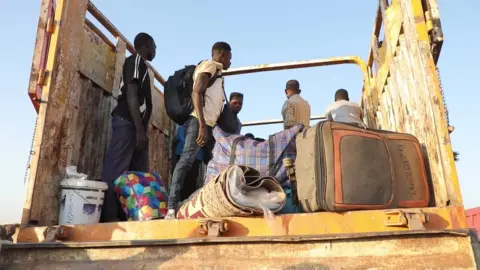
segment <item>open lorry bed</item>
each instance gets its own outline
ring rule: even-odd
[[[39,243],[3,244],[0,265],[7,269],[157,269],[163,268],[188,269],[200,268],[205,269],[320,269],[332,268],[381,269],[477,269],[477,259],[480,254],[478,240],[475,233],[468,230],[445,230],[439,231],[432,230],[428,231],[406,231],[382,233],[372,233],[325,235],[261,237],[203,238],[163,240],[110,241],[103,242]]]
[[[380,0],[368,58],[365,62],[359,57],[351,56],[234,68],[224,72],[225,76],[287,69],[346,64],[356,64],[363,73],[362,106],[366,124],[370,127],[414,134],[422,144],[431,184],[431,207],[420,209],[402,209],[281,215],[267,221],[262,218],[224,218],[217,220],[165,220],[58,226],[59,186],[66,166],[75,165],[93,179],[98,179],[111,130],[110,113],[116,103],[122,66],[127,50],[133,53],[133,46],[89,0],[43,0],[32,67],[29,95],[38,114],[31,159],[26,199],[21,224],[14,237],[14,243],[1,243],[0,259],[2,269],[97,269],[214,268],[312,269],[319,268],[374,268],[378,269],[427,268],[478,269],[478,240],[473,232],[466,230],[466,221],[449,135],[453,129],[449,124],[436,65],[444,42],[436,0]],[[149,128],[151,168],[167,178],[170,173],[168,154],[174,126],[165,113],[163,94],[155,85],[153,95],[154,108]],[[164,78],[150,66],[152,83],[164,84]],[[102,25],[109,33],[99,30],[98,24]],[[99,22],[93,23],[87,13]]]

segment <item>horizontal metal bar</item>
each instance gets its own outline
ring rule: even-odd
[[[120,37],[122,39],[126,42],[128,51],[133,54],[135,51],[133,44],[108,20],[96,7],[91,1],[89,1],[88,6],[88,10],[92,15],[95,18],[116,38]],[[165,80],[151,64],[147,62],[147,66],[153,71],[154,75],[154,76],[162,85],[163,87],[165,84]]]
[[[344,57],[335,57],[322,59],[318,59],[299,61],[288,62],[269,64],[250,66],[243,67],[230,69],[223,72],[223,76],[228,76],[235,75],[252,73],[270,71],[283,70],[303,68],[325,66],[331,65],[350,64],[356,64],[360,66],[363,72],[364,67],[366,72],[366,65],[360,57],[356,56],[348,56]]]
[[[463,237],[470,236],[477,237],[473,229],[459,229],[449,230],[445,230],[419,230],[397,231],[362,233],[329,234],[323,235],[287,236],[261,236],[239,237],[210,237],[163,240],[119,240],[100,242],[74,242],[32,243],[2,243],[2,249],[33,249],[31,248],[43,249],[89,248],[124,247],[160,246],[169,245],[213,244],[232,243],[244,244],[253,243],[303,243],[327,241],[356,240],[377,238],[378,237],[388,238],[401,237],[416,237],[414,238],[449,235]]]
[[[269,124],[279,124],[283,123],[283,119],[270,119],[272,120],[267,120],[251,121],[243,122],[242,125],[243,127],[248,126],[271,125]],[[323,120],[327,118],[323,115],[318,115],[320,116],[313,116],[309,119],[314,120]]]

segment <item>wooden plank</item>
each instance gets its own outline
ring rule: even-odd
[[[37,93],[37,82],[39,74],[40,64],[42,55],[42,51],[44,43],[46,37],[45,33],[48,16],[48,8],[50,0],[42,0],[40,11],[40,14],[37,26],[37,33],[35,43],[31,69],[30,76],[30,80],[28,89],[28,93],[33,94]]]
[[[47,106],[46,102],[42,102],[40,105],[37,117],[34,133],[34,139],[31,151],[31,158],[28,171],[27,183],[24,206],[22,212],[21,224],[27,224],[30,218],[33,193],[35,186],[35,180],[38,167],[39,155],[44,129]],[[37,89],[37,82],[40,62],[45,34],[44,34],[47,17],[47,9],[49,4],[49,0],[42,0],[40,11],[40,15],[38,24],[37,33],[32,63],[28,93],[34,94]],[[50,46],[51,52],[54,52],[57,46],[58,36],[58,24],[51,38]],[[47,80],[47,84],[42,89],[42,94],[41,99],[47,102],[50,90],[50,80]],[[50,57],[48,59],[47,66],[50,71],[55,60],[55,53]],[[56,14],[56,18],[60,18],[63,9],[62,2],[58,2],[58,10]]]
[[[108,120],[110,117],[110,103],[113,98],[110,94],[104,94],[104,91],[93,83],[90,79],[83,77],[81,80],[81,85],[79,93],[79,112],[75,117],[75,126],[71,128],[76,129],[75,142],[75,146],[73,150],[75,153],[72,157],[71,164],[77,164],[78,170],[88,175],[90,179],[96,180],[101,178],[104,157],[110,126]]]
[[[104,40],[88,26],[84,25],[84,32],[81,44],[81,56],[78,65],[78,69],[82,74],[90,79],[106,91],[111,92],[112,90],[113,81],[115,74],[115,62],[116,54]]]
[[[151,124],[163,132],[167,128],[168,128],[165,124],[165,116],[166,114],[163,95],[159,92],[152,88],[152,98],[153,106],[151,120]]]
[[[402,22],[403,22],[402,14],[402,10],[398,4],[393,4],[387,9],[392,10],[390,14],[394,14],[394,16],[390,15],[387,16],[385,11],[385,17],[383,17],[384,23],[384,32],[388,34],[384,40],[381,48],[386,48],[383,59],[381,56],[383,52],[379,52],[380,59],[379,60],[380,66],[379,70],[376,75],[375,82],[375,90],[372,94],[370,106],[373,111],[377,111],[379,104],[379,99],[382,91],[381,90],[387,82],[390,70],[390,63],[395,54],[395,48],[398,43],[398,38],[400,34]],[[393,21],[393,23],[388,23],[384,21],[388,19]],[[396,46],[390,49],[388,48],[392,43]],[[386,42],[387,36],[392,40]]]
[[[107,133],[107,142],[105,146],[105,150],[106,152],[109,145],[112,133],[112,118],[111,114],[113,110],[117,104],[117,99],[121,92],[120,85],[122,77],[123,69],[123,65],[125,61],[126,51],[126,43],[122,38],[117,38],[117,43],[115,52],[115,56],[114,73],[112,85],[112,98],[110,99],[109,110],[109,115],[105,120],[107,121],[106,125],[108,126]]]
[[[435,123],[439,120],[436,119],[434,110],[432,106],[436,101],[430,97],[430,91],[427,79],[429,73],[422,60],[423,56],[420,47],[422,42],[417,32],[418,29],[426,29],[423,27],[418,27],[416,21],[412,3],[411,1],[404,0],[401,2],[404,13],[404,25],[403,27],[405,35],[405,52],[409,54],[410,64],[415,68],[412,72],[416,88],[416,93],[424,102],[423,106],[416,108],[418,113],[425,115],[423,123],[419,123],[417,136],[425,137],[420,139],[422,143],[425,143],[432,174],[432,181],[435,188],[435,200],[438,205],[445,205],[449,199],[447,193],[445,176],[442,161],[443,158],[440,151],[440,140],[438,132],[441,123]],[[425,128],[422,131],[421,127]]]
[[[49,225],[56,224],[58,220],[59,188],[59,183],[65,175],[65,166],[71,165],[70,160],[73,154],[75,130],[71,129],[73,116],[76,112],[77,97],[80,80],[77,70],[78,62],[83,34],[83,27],[87,4],[88,0],[57,0],[57,12],[60,17],[56,17],[56,21],[62,22],[56,32],[58,40],[53,42],[58,47],[50,47],[51,53],[57,57],[53,63],[49,61],[49,65],[52,70],[48,94],[48,104],[44,117],[44,126],[38,160],[38,169],[35,176],[35,187],[32,194],[30,214],[28,220],[36,220],[42,225]]]
[[[112,86],[112,94],[116,100],[120,94],[120,84],[122,76],[123,69],[123,65],[125,61],[126,53],[126,42],[122,39],[121,38],[117,38],[117,43],[116,47],[115,60],[114,69],[113,67],[114,72]]]

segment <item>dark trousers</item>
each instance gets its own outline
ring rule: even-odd
[[[180,201],[183,201],[189,198],[195,191],[203,186],[205,174],[206,166],[202,160],[196,159],[192,166],[191,170],[190,170],[185,179],[183,187],[181,188],[181,192]],[[176,164],[180,158],[178,155],[174,157],[173,163],[174,161],[173,167],[174,169]],[[173,174],[173,169],[172,172]]]
[[[108,184],[108,189],[105,194],[104,202],[101,215],[101,222],[109,222],[126,220],[125,214],[121,208],[121,205],[116,195],[113,182],[125,171],[132,171],[149,172],[149,167],[148,147],[140,150],[136,148],[136,129],[133,123],[118,116],[114,116],[112,120],[112,135],[108,149],[105,157],[102,175],[102,181]]]
[[[185,142],[183,151],[175,167],[172,178],[169,190],[168,205],[168,209],[176,209],[178,204],[181,200],[181,194],[185,181],[195,162],[197,153],[199,152],[201,148],[196,142],[199,132],[199,122],[195,117],[191,117],[184,123],[185,131]],[[203,161],[206,165],[211,158],[213,147],[215,143],[213,139],[212,128],[208,126],[208,131],[210,140],[207,143],[203,148],[204,154],[204,159]]]

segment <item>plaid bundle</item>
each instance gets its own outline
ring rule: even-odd
[[[302,129],[304,125],[296,125],[296,126],[269,136],[268,140],[264,142],[260,142],[241,135],[229,134],[222,131],[219,127],[215,127],[213,132],[216,142],[213,151],[213,157],[208,165],[205,180],[205,184],[214,178],[223,171],[233,164],[247,166],[253,168],[259,172],[261,176],[271,176],[278,180],[284,189],[290,187],[287,172],[283,164],[283,159],[288,157],[294,159],[296,158],[296,150],[295,137]]]

